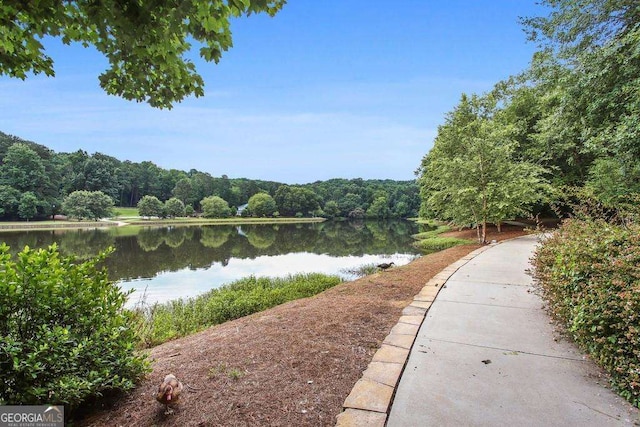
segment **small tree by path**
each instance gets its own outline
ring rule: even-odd
[[[476,224],[479,243],[485,243],[487,223],[492,222],[498,224],[503,221],[525,213],[530,205],[545,197],[549,187],[542,177],[544,169],[534,164],[513,160],[514,143],[510,139],[510,129],[491,119],[491,100],[463,96],[460,105],[447,117],[447,123],[440,128],[433,148],[422,161],[420,181],[423,212],[460,225]]]

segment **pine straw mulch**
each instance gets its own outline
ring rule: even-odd
[[[135,390],[113,402],[109,407],[94,413],[78,423],[91,426],[333,426],[345,399],[390,330],[397,323],[402,311],[430,278],[478,246],[472,244],[457,247],[421,257],[406,265],[341,284],[314,297],[290,302],[266,311],[210,328],[200,333],[160,345],[150,350],[153,371]],[[154,400],[157,386],[166,373],[173,373],[187,386],[173,415],[164,415],[164,408]],[[488,230],[488,240],[502,240],[525,234],[522,228],[507,226],[499,234],[493,229]],[[449,233],[457,237],[475,239],[475,229]]]

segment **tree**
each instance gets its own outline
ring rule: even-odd
[[[164,205],[157,197],[149,195],[144,195],[139,201],[137,205],[138,211],[140,216],[145,217],[163,217]]]
[[[325,203],[323,211],[324,211],[326,217],[330,218],[334,218],[340,215],[340,210],[337,202],[333,200],[330,200]]]
[[[195,171],[191,177],[192,195],[194,201],[200,201],[209,196],[214,195],[213,191],[214,185],[214,178],[209,174]]]
[[[78,190],[70,194],[63,200],[62,211],[72,218],[97,220],[111,215],[113,204],[113,199],[100,191],[96,191]]]
[[[556,186],[581,186],[588,175],[589,168],[594,158],[594,152],[584,144],[584,129],[581,117],[585,114],[575,100],[567,101],[570,96],[566,88],[574,78],[569,70],[560,67],[552,66],[543,73],[548,74],[544,82],[540,81],[535,85],[515,80],[498,84],[494,93],[505,107],[496,113],[494,119],[502,125],[512,127],[511,139],[517,144],[513,155],[515,159],[542,165],[548,171],[546,178]]]
[[[342,216],[347,217],[352,212],[357,209],[362,209],[362,201],[361,197],[357,194],[353,193],[348,193],[338,201],[339,208]]]
[[[20,197],[20,192],[14,188],[10,186],[4,185],[0,185],[0,216],[7,217],[11,217],[18,214],[18,208]]]
[[[165,202],[165,208],[166,214],[170,217],[181,217],[185,216],[185,207],[182,201],[174,197],[175,198],[171,198]]]
[[[111,216],[114,203],[112,198],[101,191],[94,191],[90,192],[89,191],[90,199],[89,198],[90,203],[89,208],[92,214],[92,218],[95,220]]]
[[[538,42],[541,48],[551,50],[558,56],[565,59],[572,59],[584,52],[591,52],[609,43],[610,40],[622,38],[629,33],[637,30],[636,26],[640,21],[636,0],[541,0],[540,5],[552,8],[548,16],[521,19],[531,40]]]
[[[84,165],[90,157],[87,152],[78,149],[76,152],[70,153],[62,153],[58,154],[64,170],[62,186],[62,190],[65,194],[69,194],[74,191],[81,190],[86,190],[85,186]]]
[[[277,206],[275,201],[269,194],[265,193],[257,193],[250,198],[248,202],[248,209],[251,215],[259,217],[273,216],[277,210]]]
[[[200,204],[202,208],[202,212],[204,217],[209,218],[223,218],[231,216],[231,210],[227,202],[223,199],[217,196],[210,196],[201,200]]]
[[[312,190],[307,188],[296,186],[281,185],[276,191],[274,198],[278,207],[278,211],[285,216],[292,216],[309,214],[314,212],[320,208],[319,197]]]
[[[99,78],[101,87],[108,93],[139,102],[147,102],[154,107],[171,108],[172,104],[192,94],[202,97],[204,82],[189,57],[193,42],[200,46],[199,53],[204,60],[218,62],[223,52],[233,46],[229,20],[235,17],[265,12],[272,16],[284,5],[285,0],[185,0],[178,3],[167,0],[124,2],[117,0],[94,2],[80,1],[36,3],[19,0],[4,0],[0,9],[0,21],[2,25],[2,48],[0,52],[0,74],[25,79],[29,73],[54,75],[53,59],[46,54],[40,40],[47,36],[60,37],[64,43],[78,42],[86,46],[92,45],[108,59],[110,66]]]
[[[617,159],[600,158],[596,160],[590,171],[590,178],[586,181],[585,187],[591,190],[596,198],[604,203],[608,206],[615,206],[620,202],[624,201],[628,195],[629,183],[626,179],[623,164]],[[636,187],[634,192],[638,193],[640,188]]]
[[[160,177],[163,170],[151,161],[144,161],[138,164],[135,164],[135,172],[134,177],[140,196],[148,195],[152,195],[158,198],[160,197]]]
[[[101,191],[114,199],[118,199],[120,184],[117,177],[119,161],[115,158],[97,153],[85,161],[83,168],[84,187],[82,189],[90,191]]]
[[[18,207],[18,213],[21,218],[28,221],[36,216],[37,212],[38,200],[36,196],[33,192],[27,192],[23,193],[20,199]]]
[[[606,169],[617,174],[616,193],[634,193],[640,190],[640,146],[637,142],[640,137],[639,117],[640,105],[640,52],[637,47],[640,43],[640,17],[636,0],[543,0],[542,4],[551,8],[551,13],[544,17],[527,18],[523,21],[531,39],[539,43],[540,48],[527,75],[530,80],[524,84],[531,86],[532,82],[544,90],[543,95],[554,101],[537,126],[542,147],[549,147],[562,154],[571,153],[580,159],[579,163],[572,161],[570,167],[581,166],[579,179],[571,184],[582,186],[587,180],[597,196],[601,195],[611,202],[611,192],[603,191],[611,184],[610,177],[602,172]]]
[[[223,175],[219,178],[214,178],[213,183],[212,194],[218,196],[231,203],[231,199],[233,195],[231,191],[231,184],[229,179],[227,175]]]
[[[166,200],[170,199],[173,195],[173,190],[178,182],[183,179],[187,178],[187,174],[183,171],[175,169],[171,169],[167,170],[162,169],[160,173],[159,180],[160,180],[158,188],[159,186],[157,197],[161,200]]]
[[[388,206],[387,197],[381,196],[376,198],[366,211],[366,217],[371,218],[385,219],[390,217],[391,212]]]
[[[446,124],[440,127],[433,148],[422,161],[420,181],[425,211],[460,225],[475,224],[478,230],[478,240],[483,244],[486,239],[486,226],[489,221],[497,224],[516,215],[525,213],[530,205],[544,197],[548,188],[542,177],[544,170],[534,164],[513,160],[514,143],[510,139],[510,129],[501,126],[491,118],[493,104],[491,99],[463,96],[459,105],[448,117]]]
[[[182,201],[186,205],[192,204],[194,200],[192,195],[193,191],[190,178],[184,178],[177,181],[172,191],[172,195]]]
[[[0,183],[6,185],[10,186],[23,193],[29,191],[39,194],[48,183],[43,162],[39,155],[28,145],[24,143],[16,143],[9,147],[0,168]]]

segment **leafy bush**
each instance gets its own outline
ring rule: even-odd
[[[7,245],[1,244],[0,249],[0,380],[3,385],[0,389],[0,404],[40,404],[49,403],[66,404],[71,411],[90,396],[98,396],[105,391],[118,389],[125,390],[133,388],[134,384],[148,370],[145,357],[135,352],[135,333],[130,327],[131,313],[122,309],[128,294],[122,292],[119,287],[108,280],[106,270],[96,267],[109,254],[108,250],[89,261],[80,263],[73,257],[61,257],[55,244],[46,249],[32,250],[27,246],[17,256],[17,260],[13,260]]]
[[[611,374],[613,386],[627,399],[635,405],[640,407],[640,226],[636,223],[626,227],[613,225],[603,220],[572,219],[565,222],[560,229],[539,248],[534,258],[535,276],[542,288],[553,314],[565,325],[568,332],[580,346],[591,354],[595,361]]]
[[[145,310],[141,309],[137,310],[139,325],[139,334],[144,345],[151,346],[199,331],[207,327],[255,313],[289,301],[315,295],[341,282],[339,277],[315,273],[294,275],[283,278],[258,278],[251,276],[210,291],[194,298],[174,300],[163,304],[155,304]]]

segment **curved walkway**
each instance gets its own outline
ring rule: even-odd
[[[544,310],[540,297],[533,292],[532,279],[526,272],[530,267],[529,260],[537,243],[536,236],[526,236],[481,248],[453,264],[429,282],[405,312],[345,402],[345,410],[338,418],[338,426],[486,426],[507,425],[530,426],[605,426],[640,425],[639,411],[609,389],[601,371],[572,344],[557,334]]]

